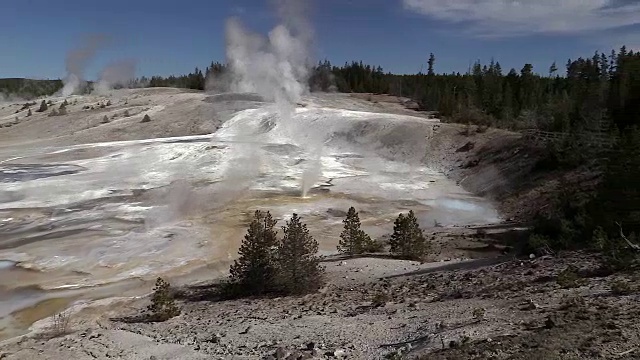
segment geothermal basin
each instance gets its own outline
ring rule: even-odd
[[[357,207],[365,230],[374,238],[382,238],[391,232],[398,213],[414,210],[424,229],[438,223],[445,227],[499,222],[498,214],[489,201],[470,195],[440,172],[425,166],[426,145],[438,120],[380,112],[362,105],[340,108],[345,98],[309,96],[302,105],[287,109],[241,94],[189,95],[190,101],[202,103],[214,110],[204,115],[222,118],[219,128],[202,135],[169,136],[113,141],[86,141],[94,126],[83,127],[81,141],[56,141],[0,147],[0,339],[24,332],[32,323],[78,301],[127,295],[141,295],[150,290],[149,282],[159,275],[175,278],[196,273],[205,278],[225,275],[255,210],[270,210],[281,226],[294,212],[300,214],[325,255],[335,252],[347,208]],[[149,99],[165,105],[165,115],[158,114],[158,123],[189,121],[174,114],[163,99]],[[125,98],[113,95],[114,104]],[[126,101],[120,101],[121,107],[132,106]]]

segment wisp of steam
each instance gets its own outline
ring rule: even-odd
[[[129,82],[135,78],[136,68],[136,61],[132,59],[127,60],[121,60],[110,63],[101,73],[98,81],[93,90],[99,94],[103,94],[118,86],[123,87],[127,86]]]
[[[249,31],[235,18],[228,20],[226,28],[226,49],[227,61],[231,71],[231,91],[255,93],[275,103],[275,109],[280,119],[277,125],[283,128],[292,140],[300,139],[305,130],[293,121],[296,106],[304,94],[308,92],[308,82],[312,61],[313,28],[307,18],[308,2],[301,0],[281,0],[275,2],[281,22],[269,32],[266,36]],[[322,144],[320,138],[317,142],[309,141],[309,136],[303,136],[305,142],[297,144],[306,150],[310,159],[307,163],[301,180],[303,197],[308,191],[321,174],[320,159]],[[259,151],[253,151],[253,156],[258,157]],[[246,147],[243,151],[246,157]]]
[[[87,37],[75,48],[68,53],[66,59],[65,63],[67,74],[63,81],[64,86],[60,94],[65,97],[79,93],[84,90],[86,85],[85,72],[87,67],[94,58],[99,50],[107,44],[107,37],[103,35],[92,35]],[[130,81],[135,78],[136,64],[136,60],[121,60],[110,63],[100,73],[98,81],[94,86],[94,91],[103,94],[114,87],[123,86],[127,86]]]
[[[78,93],[86,82],[84,77],[86,68],[89,63],[95,56],[97,52],[106,42],[106,38],[101,35],[93,35],[87,37],[79,46],[68,53],[65,62],[67,74],[63,82],[62,96],[66,97]]]

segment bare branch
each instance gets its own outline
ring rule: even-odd
[[[620,230],[620,235],[621,237],[628,245],[630,247],[634,250],[638,252],[640,252],[640,246],[631,242],[624,234],[623,231],[621,224],[618,222],[616,222]]]
[[[638,348],[634,347],[629,350],[619,353],[615,354],[615,356],[620,357],[627,355],[633,352]]]

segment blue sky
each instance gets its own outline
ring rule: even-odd
[[[339,64],[352,60],[381,65],[385,70],[400,73],[415,73],[425,64],[429,53],[436,54],[436,72],[464,71],[477,59],[487,63],[492,57],[499,61],[504,69],[519,68],[529,61],[538,72],[545,73],[554,60],[561,68],[569,57],[589,56],[596,50],[608,51],[623,44],[640,49],[640,0],[316,0],[311,3],[310,19],[315,29],[315,57]],[[197,66],[202,68],[213,60],[224,61],[224,20],[231,16],[238,16],[250,28],[265,34],[277,21],[277,17],[270,8],[268,0],[114,0],[108,2],[91,0],[2,0],[0,7],[0,77],[60,78],[65,76],[65,56],[88,36],[101,33],[109,38],[86,69],[86,78],[93,79],[110,62],[125,59],[137,60],[137,75],[162,75],[187,73]]]

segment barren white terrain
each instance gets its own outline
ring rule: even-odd
[[[0,333],[4,338],[26,333],[33,322],[49,316],[69,306],[88,306],[93,300],[144,295],[150,291],[152,281],[160,274],[179,283],[224,276],[236,252],[254,210],[270,210],[281,225],[293,212],[301,215],[325,255],[334,253],[346,209],[352,205],[359,209],[365,230],[378,239],[390,234],[396,214],[413,209],[424,227],[484,224],[500,221],[497,213],[488,201],[472,196],[436,169],[426,167],[426,149],[438,120],[415,116],[398,103],[376,103],[338,94],[309,95],[297,107],[284,110],[252,94],[209,94],[171,89],[113,90],[106,95],[69,96],[66,116],[47,116],[52,108],[58,108],[64,99],[56,97],[46,113],[35,112],[40,102],[32,106],[32,116],[27,117],[21,104],[0,104],[0,205]],[[151,122],[140,122],[145,114],[150,116]],[[43,326],[46,318],[31,329]]]

